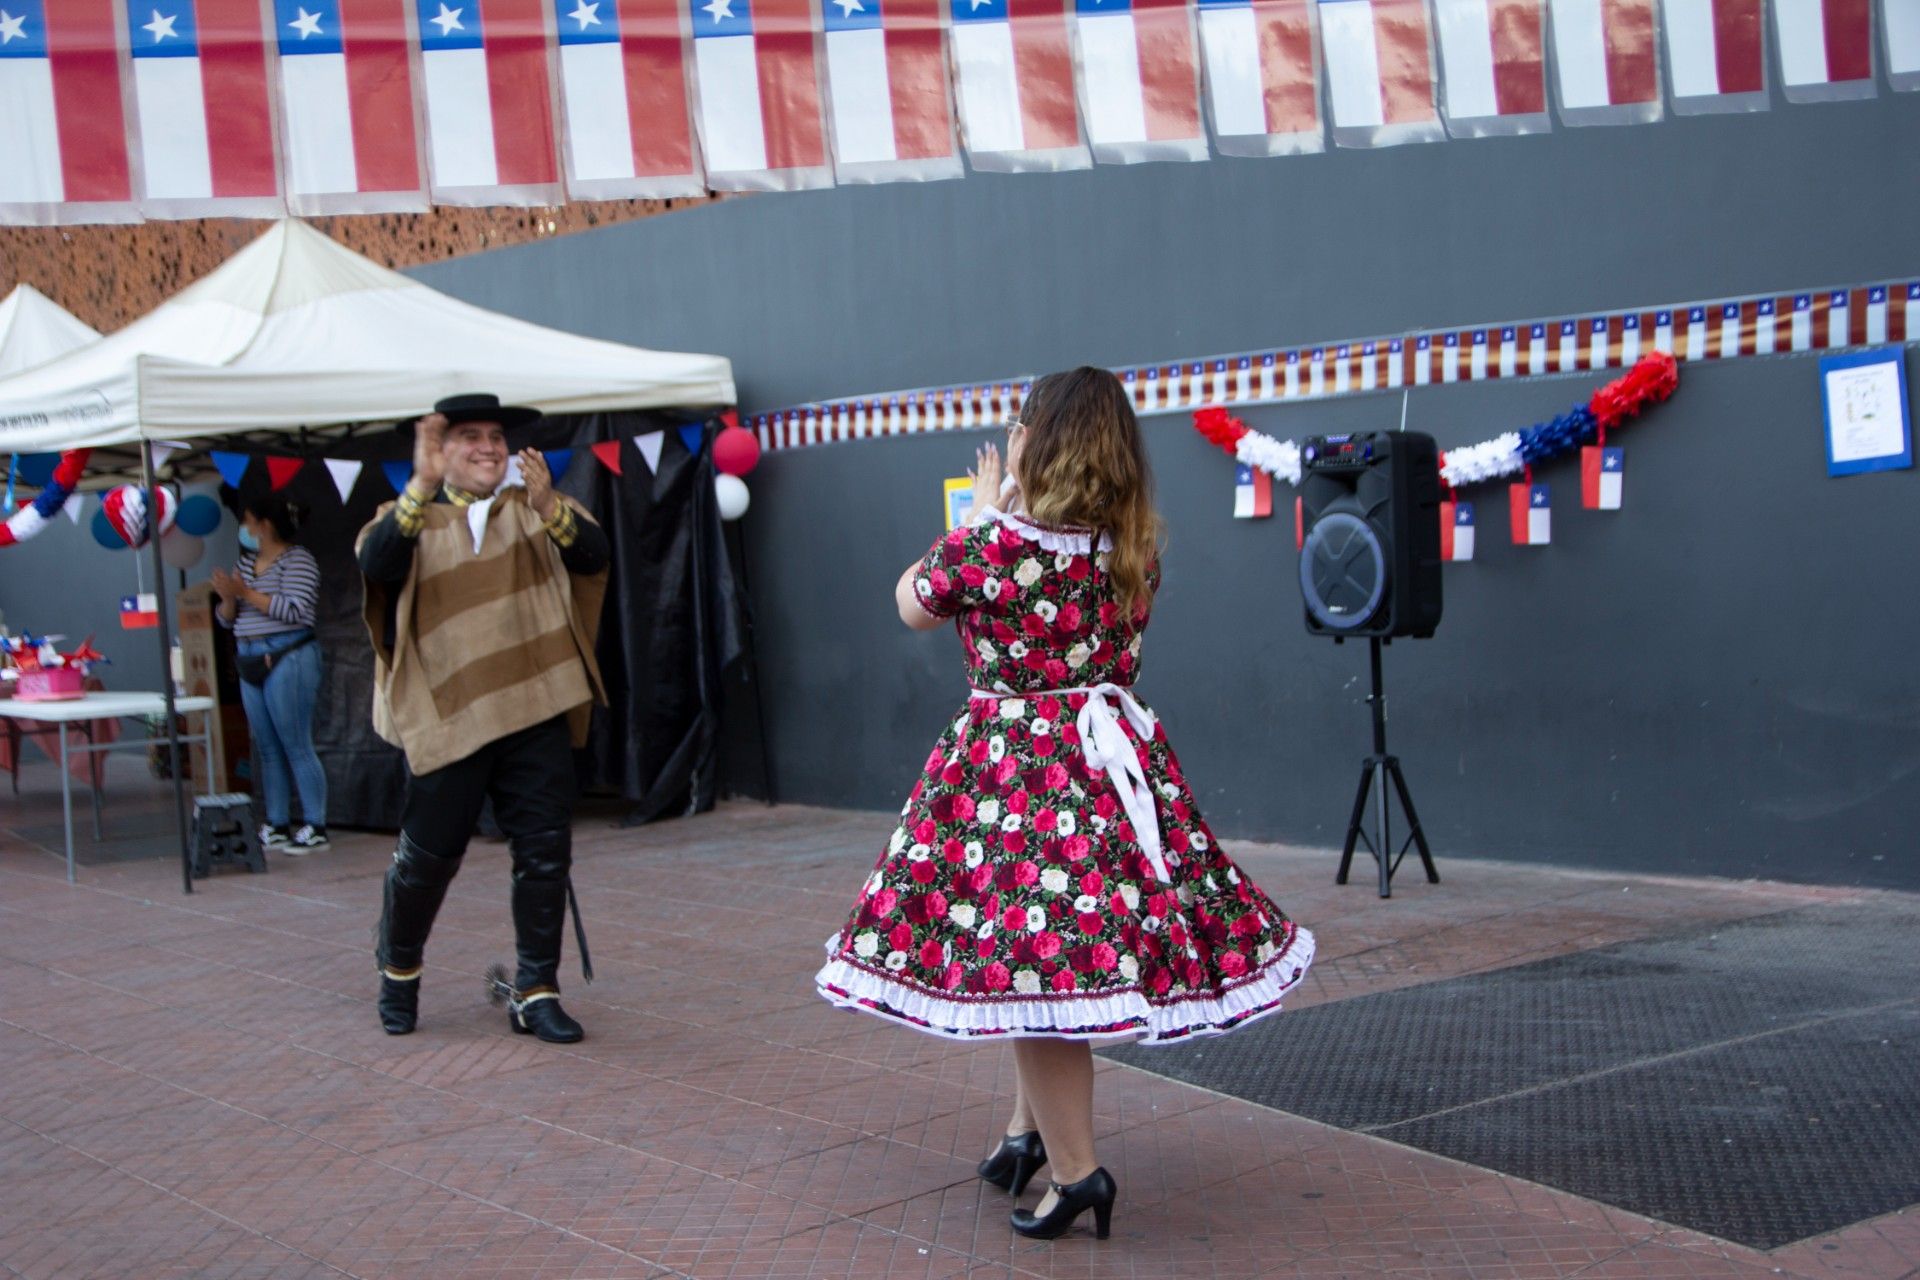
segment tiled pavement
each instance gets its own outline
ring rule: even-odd
[[[1514,1179],[1102,1062],[1097,1080],[1101,1155],[1122,1186],[1112,1241],[1025,1242],[1006,1229],[1007,1198],[977,1182],[972,1167],[1003,1121],[1011,1064],[1004,1045],[968,1049],[824,1007],[810,993],[809,974],[890,825],[886,816],[735,804],[707,816],[628,832],[583,819],[576,870],[600,978],[567,992],[590,1037],[577,1047],[544,1046],[511,1035],[480,989],[483,968],[510,955],[505,847],[476,842],[430,947],[422,1032],[393,1040],[374,1021],[369,936],[389,841],[347,835],[325,856],[276,860],[267,877],[226,874],[182,896],[175,865],[156,859],[91,867],[69,888],[57,859],[19,834],[32,794],[0,804],[0,1272],[33,1277],[796,1277],[1107,1276],[1896,1277],[1920,1273],[1920,1208],[1763,1254]],[[1574,874],[1445,858],[1438,888],[1407,875],[1389,904],[1363,884],[1334,888],[1326,852],[1230,844],[1265,889],[1319,934],[1320,960],[1296,1007],[1851,895],[1848,890]]]

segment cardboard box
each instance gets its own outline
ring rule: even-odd
[[[214,617],[215,597],[209,582],[183,588],[177,596],[183,692],[189,696],[212,696],[216,706],[209,718],[214,774],[211,787],[218,792],[252,792],[251,741],[242,701],[231,633],[217,624]]]

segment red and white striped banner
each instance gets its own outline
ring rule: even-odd
[[[1785,98],[1797,102],[1872,95],[1882,72],[1894,90],[1920,90],[1920,0],[1072,0],[634,0],[5,0],[0,5],[0,224],[36,225],[183,217],[417,211],[435,205],[541,204],[956,177],[973,170],[1034,172],[1220,155],[1267,156],[1537,131],[1562,126],[1656,121],[1669,91],[1679,113],[1765,110],[1770,99],[1769,38]]]
[[[1138,413],[1148,415],[1190,411],[1204,406],[1302,402],[1424,386],[1565,375],[1629,368],[1651,351],[1665,351],[1684,363],[1831,351],[1850,347],[1920,343],[1920,279],[1478,326],[1117,368]],[[937,431],[997,426],[1016,416],[1033,381],[1025,375],[989,384],[923,388],[804,404],[743,421],[769,450]]]

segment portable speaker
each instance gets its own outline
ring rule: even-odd
[[[1442,615],[1439,456],[1433,437],[1413,432],[1375,432],[1344,436],[1311,437],[1303,443],[1301,493],[1304,542],[1298,569],[1309,632],[1340,637],[1430,637]]]

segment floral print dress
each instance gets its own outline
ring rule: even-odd
[[[1014,514],[995,515],[936,541],[912,577],[917,600],[933,617],[956,619],[973,695],[938,740],[845,926],[831,940],[815,985],[826,999],[955,1039],[1004,1036],[1127,1037],[1158,1043],[1229,1030],[1279,1009],[1283,995],[1302,979],[1313,957],[1314,937],[1286,917],[1221,851],[1202,818],[1163,729],[1132,693],[1147,615],[1123,616],[1105,571],[1108,543],[1084,530],[1045,527]]]

